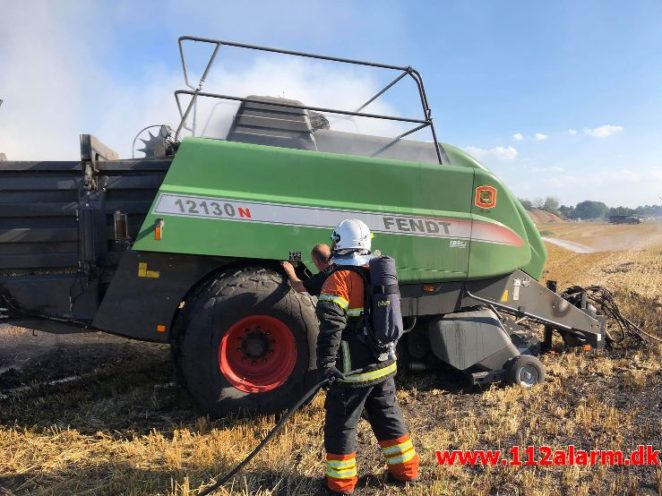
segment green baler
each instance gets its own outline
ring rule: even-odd
[[[399,345],[401,367],[420,369],[451,365],[478,383],[507,379],[529,387],[544,378],[542,366],[533,356],[542,348],[526,322],[545,325],[543,349],[550,346],[554,330],[570,345],[604,346],[604,320],[588,305],[575,306],[538,282],[547,257],[541,237],[523,207],[495,175],[459,149],[438,143],[420,74],[410,68],[360,62],[184,36],[179,43],[188,89],[175,94],[190,97],[176,134],[164,131],[146,141],[145,160],[121,160],[90,136],[83,136],[81,162],[5,162],[0,164],[0,298],[5,315],[17,323],[55,332],[95,329],[140,339],[171,343],[182,379],[202,410],[217,416],[240,410],[278,411],[295,401],[314,373],[317,326],[313,298],[292,291],[280,271],[279,260],[293,260],[303,278],[313,266],[308,254],[313,244],[328,241],[332,228],[343,218],[360,218],[374,233],[373,247],[397,259],[404,315],[409,330]],[[202,93],[201,88],[221,45],[398,71],[392,83],[356,111],[319,108],[280,98]],[[424,115],[420,120],[360,112],[406,76],[416,82]],[[181,137],[187,130],[196,135],[192,119],[202,98],[229,100],[239,104],[224,137]],[[329,115],[391,120],[415,126],[393,138],[334,130]],[[189,42],[211,44],[214,50],[198,86],[190,86],[182,46]],[[407,134],[429,128],[433,141],[407,140]]]

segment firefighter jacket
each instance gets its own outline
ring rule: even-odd
[[[364,322],[365,285],[362,277],[354,271],[338,266],[334,272],[327,278],[322,288],[316,309],[320,324],[319,335],[317,341],[317,368],[327,368],[335,365],[343,373],[364,368],[360,373],[349,375],[337,383],[347,386],[367,386],[377,384],[395,375],[396,371],[395,360],[378,361]]]

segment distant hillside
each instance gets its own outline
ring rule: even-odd
[[[532,219],[536,225],[548,224],[553,223],[562,223],[567,222],[557,215],[544,210],[537,209],[533,209],[527,211],[529,215]]]

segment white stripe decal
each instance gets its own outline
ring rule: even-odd
[[[351,371],[351,357],[350,353],[349,344],[347,341],[341,340],[341,344],[343,363],[343,373],[347,373]]]
[[[472,239],[472,222],[468,220],[448,218],[386,213],[363,212],[304,206],[296,206],[273,203],[262,203],[210,197],[161,193],[152,213],[189,217],[246,222],[321,228],[333,228],[342,220],[349,218],[358,218],[365,222],[373,232],[437,238]],[[522,247],[523,241],[515,232],[501,224],[474,220],[473,225],[473,240]]]

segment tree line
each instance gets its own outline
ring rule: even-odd
[[[649,216],[662,216],[662,205],[646,205],[633,208],[618,206],[620,207],[609,207],[603,202],[587,200],[578,203],[574,206],[561,205],[559,200],[554,197],[548,197],[544,198],[538,198],[531,200],[525,198],[520,200],[525,209],[530,210],[537,209],[546,211],[568,219],[598,219],[613,216],[628,216],[635,215],[644,217]]]

